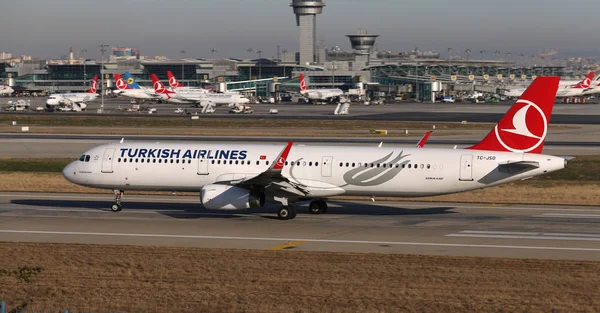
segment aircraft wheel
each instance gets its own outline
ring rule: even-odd
[[[116,203],[111,206],[111,211],[114,212],[118,212],[122,210],[122,205],[118,203]]]
[[[309,205],[309,212],[312,214],[319,214],[323,213],[323,211],[320,200],[313,200]]]
[[[321,209],[321,213],[327,213],[328,209],[328,206],[326,201],[322,200],[320,200],[319,203],[319,205]]]
[[[278,218],[282,220],[288,220],[292,216],[292,212],[289,206],[281,206],[278,212]]]

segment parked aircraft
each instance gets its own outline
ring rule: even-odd
[[[135,89],[130,86],[134,85],[138,85],[137,84],[134,79],[130,76],[130,80],[133,84],[128,84],[119,74],[114,74],[115,83],[116,89],[112,92],[115,94],[124,96],[140,100],[152,100],[161,98],[154,92],[152,90],[139,88]]]
[[[249,102],[249,99],[237,93],[205,93],[201,90],[194,90],[190,89],[186,90],[181,90],[177,89],[173,90],[167,89],[160,81],[156,75],[151,74],[153,85],[156,93],[162,96],[164,101],[181,104],[190,103],[196,104],[203,107],[212,102],[215,106],[225,105],[232,107],[238,104],[244,104]]]
[[[294,145],[292,140],[285,145],[254,144],[245,142],[229,143],[199,142],[193,143],[167,143],[125,142],[94,147],[84,152],[78,160],[67,165],[63,170],[64,177],[75,184],[113,190],[115,194],[115,202],[110,209],[116,212],[122,209],[121,199],[124,190],[181,191],[200,192],[200,201],[205,208],[217,210],[243,210],[259,208],[268,203],[279,203],[278,218],[286,220],[296,217],[296,203],[310,200],[309,210],[312,214],[327,212],[326,198],[339,195],[376,197],[381,196],[410,197],[431,196],[469,191],[521,180],[563,169],[568,162],[565,158],[541,154],[558,86],[559,77],[539,77],[535,81],[482,141],[467,149],[441,149],[437,148],[341,146],[314,146]]]
[[[574,97],[583,96],[590,86],[594,77],[594,72],[590,72],[586,78],[576,84],[572,85],[567,85],[559,86],[557,92],[556,97]],[[518,97],[522,95],[526,88],[515,88],[509,90],[504,93],[505,96],[512,97]]]
[[[193,92],[199,91],[206,94],[210,92],[210,89],[206,89],[195,87],[191,87],[185,86],[179,83],[176,78],[172,73],[171,71],[167,71],[168,79],[170,88],[174,91],[176,89],[179,91],[185,92],[186,90],[190,90]]]
[[[46,102],[46,105],[52,107],[59,105],[67,105],[72,106],[72,109],[78,110],[87,108],[86,102],[93,101],[98,97],[97,90],[97,84],[98,76],[94,76],[90,89],[84,93],[75,93],[53,94],[50,95]]]
[[[14,89],[9,86],[5,85],[1,85],[0,88],[0,95],[11,95],[14,91]]]
[[[345,93],[341,89],[337,88],[329,89],[308,89],[304,75],[300,73],[300,93],[310,101],[313,102],[331,101],[343,95]]]

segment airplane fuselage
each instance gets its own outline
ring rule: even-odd
[[[45,103],[50,106],[54,106],[64,104],[69,102],[76,103],[83,103],[93,101],[98,97],[98,93],[91,93],[85,92],[87,93],[75,93],[55,94],[51,94]]]
[[[537,154],[455,149],[422,149],[402,147],[385,148],[352,146],[339,146],[333,147],[296,145],[291,151],[282,172],[283,176],[307,189],[309,194],[297,198],[314,198],[341,195],[414,197],[439,195],[473,190],[519,180],[564,168],[565,162],[563,158]],[[89,155],[90,162],[74,161],[63,170],[63,175],[73,183],[89,187],[118,190],[199,191],[206,185],[242,181],[264,172],[282,149],[280,145],[189,143],[126,143],[99,146],[86,151],[83,155]],[[536,162],[538,166],[533,168],[503,167],[502,163]]]

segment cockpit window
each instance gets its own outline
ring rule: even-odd
[[[82,162],[89,162],[90,160],[90,155],[82,155],[78,160]]]
[[[90,160],[90,155],[86,155],[85,160],[85,162],[89,162]]]
[[[84,162],[82,161],[85,161],[85,157],[87,156],[83,155],[77,160]]]

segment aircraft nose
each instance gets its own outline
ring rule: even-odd
[[[62,173],[63,177],[69,181],[73,183],[76,183],[76,166],[74,163],[76,162],[72,162],[63,168]]]

